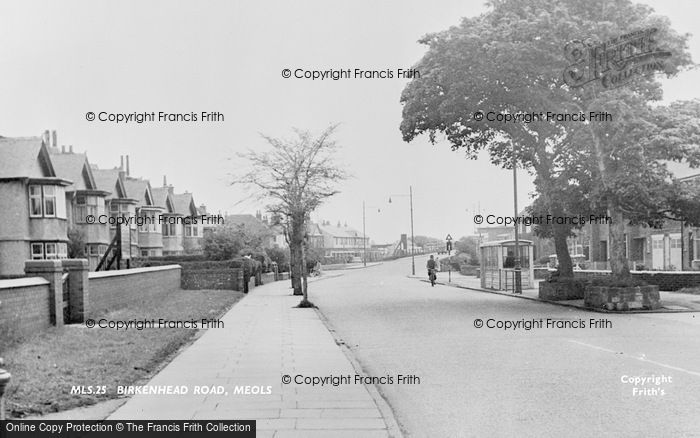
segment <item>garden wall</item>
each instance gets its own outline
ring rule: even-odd
[[[22,338],[49,327],[51,323],[50,312],[50,293],[49,282],[43,278],[31,277],[6,280],[0,280],[0,340],[6,340]]]
[[[657,285],[661,291],[675,291],[683,288],[700,286],[700,271],[631,271],[632,276],[652,285]],[[574,272],[575,278],[589,279],[606,277],[612,274],[606,270],[580,270]]]
[[[92,272],[88,274],[89,281],[88,294],[85,298],[86,306],[86,316],[91,317],[100,312],[122,307],[129,303],[137,302],[145,297],[151,297],[161,295],[166,295],[171,291],[180,289],[181,275],[181,267],[177,265],[110,271]]]

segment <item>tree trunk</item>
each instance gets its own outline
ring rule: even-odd
[[[296,214],[292,218],[292,226],[290,246],[291,254],[291,265],[292,285],[294,290],[293,295],[303,295],[302,284],[302,279],[303,273],[302,268],[302,250],[304,231],[303,224],[303,216],[301,220]]]
[[[557,256],[559,277],[563,277],[574,278],[573,265],[568,248],[567,237],[569,229],[566,225],[555,224],[552,226],[553,234],[553,238],[555,246],[555,251]]]
[[[611,218],[611,222],[609,226],[609,241],[610,263],[612,274],[614,278],[627,278],[631,277],[628,261],[626,255],[625,228],[624,217],[622,213],[618,211],[613,203],[609,201],[608,206],[608,214]]]
[[[307,261],[306,254],[306,246],[305,241],[302,245],[302,285],[303,301],[308,302],[308,271]]]

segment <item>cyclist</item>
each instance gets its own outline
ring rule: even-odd
[[[431,286],[434,286],[436,278],[436,262],[433,255],[430,255],[430,257],[428,261],[427,260],[427,265],[428,275],[431,282]]]

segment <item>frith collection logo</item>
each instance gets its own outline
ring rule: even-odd
[[[565,70],[563,76],[565,83],[571,87],[580,87],[595,81],[600,81],[601,86],[606,89],[616,88],[628,82],[634,77],[647,75],[665,71],[665,60],[671,56],[671,52],[660,49],[656,46],[655,36],[658,32],[658,28],[649,28],[616,37],[601,43],[595,43],[588,41],[575,40],[568,43],[565,48],[565,55],[568,61],[573,62]]]

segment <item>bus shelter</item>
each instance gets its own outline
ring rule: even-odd
[[[515,240],[490,241],[480,245],[481,257],[481,287],[496,290],[514,290],[515,282]],[[533,257],[533,242],[528,240],[519,240],[519,244],[521,264],[521,282],[523,289],[535,288],[534,280]]]

